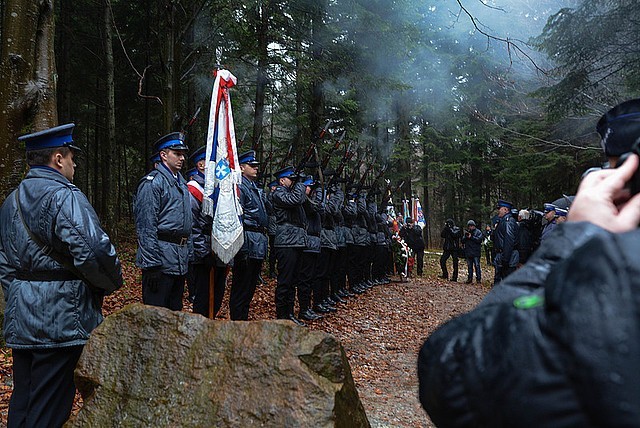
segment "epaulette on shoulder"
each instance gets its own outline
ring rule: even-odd
[[[139,181],[138,186],[139,187],[144,183],[153,181],[157,174],[158,173],[157,170],[152,170],[141,178]]]

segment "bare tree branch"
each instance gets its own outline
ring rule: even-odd
[[[138,70],[137,70],[129,56],[126,48],[117,26],[115,22],[115,16],[113,12],[111,1],[109,1],[109,7],[111,11],[112,20],[115,31],[122,48],[123,52],[129,63],[132,69],[136,74],[139,78],[138,87],[138,91],[137,95],[142,98],[147,99],[152,99],[156,101],[161,105],[163,105],[162,101],[159,97],[155,96],[151,96],[142,94],[143,84],[147,69],[151,66],[147,66],[141,75]]]
[[[487,38],[488,43],[492,40],[498,41],[506,44],[508,51],[511,66],[513,63],[512,54],[512,50],[524,56],[534,67],[537,72],[547,75],[547,71],[540,67],[531,56],[524,51],[520,46],[520,44],[526,45],[527,43],[518,39],[505,38],[496,36],[489,33],[480,27],[485,27],[481,22],[477,20],[469,10],[462,4],[462,0],[456,0],[462,12],[467,15],[476,30]],[[497,8],[485,5],[487,7],[496,9]]]

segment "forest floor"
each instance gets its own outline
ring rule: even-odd
[[[488,293],[494,270],[483,264],[483,284],[466,284],[466,263],[461,261],[458,282],[451,282],[438,278],[440,271],[437,252],[430,252],[425,255],[424,275],[402,282],[395,276],[390,284],[378,286],[342,305],[337,312],[309,324],[309,328],[328,332],[339,338],[349,359],[354,380],[372,427],[433,427],[418,400],[418,382],[416,374],[417,354],[425,339],[442,323],[473,308]],[[119,249],[125,280],[123,288],[105,299],[104,314],[108,315],[130,303],[141,301],[140,271],[134,266],[135,247],[126,245]],[[266,282],[258,287],[251,308],[250,319],[275,319],[274,298],[275,281],[264,276]],[[8,404],[12,388],[11,353],[8,348],[0,348],[0,426],[6,426]],[[228,291],[218,319],[228,319]],[[74,413],[82,406],[81,399],[77,394]],[[192,310],[186,300],[184,311]]]

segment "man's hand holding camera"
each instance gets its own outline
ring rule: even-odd
[[[573,222],[584,221],[590,222],[611,232],[617,233],[630,231],[638,227],[640,220],[640,194],[632,195],[626,186],[628,181],[632,178],[638,167],[639,161],[638,155],[632,153],[621,166],[615,169],[604,169],[590,173],[582,181],[568,215],[568,220]]]

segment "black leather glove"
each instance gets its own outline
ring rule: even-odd
[[[144,271],[144,275],[146,284],[148,288],[151,292],[157,292],[162,276],[162,272],[158,267],[153,269],[148,269]]]

